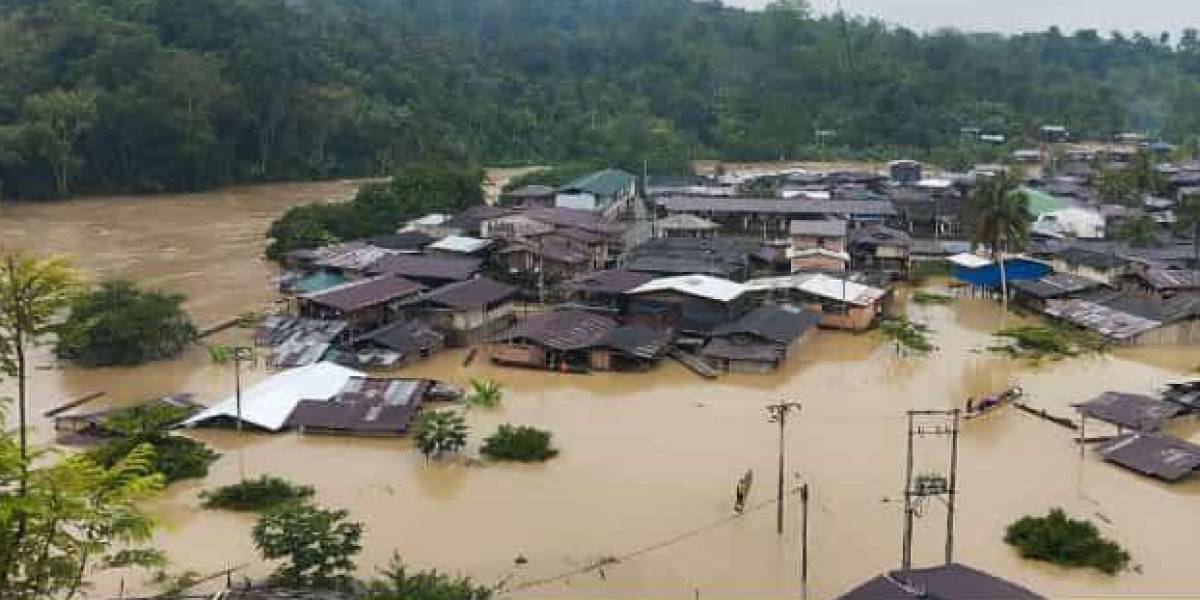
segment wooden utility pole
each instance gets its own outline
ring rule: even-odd
[[[243,429],[241,387],[241,362],[250,362],[254,360],[254,353],[253,348],[240,346],[233,349],[233,358],[235,366],[235,398],[237,418],[236,428],[240,435]]]
[[[782,535],[783,531],[784,503],[785,437],[785,431],[788,415],[792,410],[801,411],[801,404],[794,402],[779,402],[781,403],[767,406],[768,422],[779,423],[778,473],[777,504],[777,534]]]

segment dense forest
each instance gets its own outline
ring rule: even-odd
[[[759,13],[687,0],[0,0],[0,176],[6,196],[53,197],[83,192],[199,189],[228,182],[388,173],[405,162],[436,160],[496,164],[592,159],[620,165],[675,171],[692,158],[756,159],[901,154],[953,163],[962,151],[959,128],[973,126],[1017,136],[1031,134],[1040,123],[1061,123],[1087,136],[1108,136],[1119,130],[1149,131],[1191,145],[1200,120],[1200,36],[1192,29],[1180,36],[1047,31],[1009,37],[944,31],[923,35],[875,21],[810,14],[802,0],[784,0]],[[816,130],[837,132],[818,146]]]

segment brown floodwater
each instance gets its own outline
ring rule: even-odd
[[[1110,389],[1148,393],[1200,366],[1200,347],[1141,349],[1035,365],[998,358],[985,351],[1002,317],[995,303],[966,297],[949,306],[908,306],[909,316],[930,326],[940,350],[927,357],[902,356],[873,334],[819,333],[775,375],[734,375],[708,382],[670,362],[646,374],[563,375],[496,367],[481,359],[463,368],[461,351],[448,352],[399,373],[466,383],[473,377],[493,377],[507,388],[502,407],[467,411],[474,435],[466,455],[477,455],[478,440],[504,421],[552,429],[563,454],[545,465],[488,464],[466,460],[427,463],[406,441],[248,434],[203,430],[191,433],[224,453],[206,480],[175,484],[151,506],[162,524],[155,541],[174,560],[174,568],[210,573],[249,562],[245,574],[259,577],[271,569],[254,554],[250,516],[199,510],[198,491],[267,472],[316,486],[318,503],[346,509],[367,525],[359,571],[368,575],[397,552],[410,564],[469,575],[484,583],[506,580],[514,597],[794,597],[799,591],[798,499],[788,497],[786,532],[778,538],[771,505],[730,520],[734,482],[748,468],[757,474],[750,504],[768,501],[774,493],[777,428],[765,420],[764,405],[783,398],[803,402],[804,410],[788,427],[788,485],[804,480],[812,486],[810,513],[810,598],[826,598],[899,563],[906,409],[960,407],[964,400],[1020,384],[1031,404],[1071,416],[1070,404]],[[1054,596],[1200,594],[1194,547],[1200,524],[1200,480],[1166,486],[1081,454],[1068,431],[1015,410],[1003,409],[962,426],[955,558]],[[114,274],[189,295],[188,308],[204,323],[271,302],[271,267],[260,259],[266,223],[289,206],[312,199],[346,197],[353,182],[252,187],[173,197],[96,198],[61,204],[0,206],[0,233],[7,244],[72,255],[94,276]],[[176,360],[133,369],[84,370],[58,367],[42,352],[31,382],[33,412],[94,391],[108,391],[107,402],[124,402],[188,390],[210,404],[232,393],[232,372],[210,363],[202,347]],[[1002,541],[1004,527],[1016,518],[1058,506],[1097,523],[1103,533],[1128,548],[1139,570],[1113,577],[1021,561]],[[933,565],[942,556],[944,508],[930,503],[916,526],[916,563]],[[127,590],[147,589],[139,574],[98,574],[92,597],[114,596],[123,575]],[[944,442],[928,438],[917,443],[919,469],[944,463]],[[1200,442],[1200,424],[1190,416],[1170,425],[1171,432]],[[37,440],[49,440],[49,423],[37,418]],[[619,561],[591,571],[585,567],[612,558]],[[252,368],[250,382],[268,374]]]

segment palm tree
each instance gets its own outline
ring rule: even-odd
[[[427,459],[431,457],[439,457],[446,452],[456,452],[465,446],[469,429],[464,418],[459,414],[453,411],[433,411],[420,414],[415,427],[415,439],[418,447]]]
[[[983,245],[988,248],[999,270],[1003,308],[1007,312],[1008,289],[1004,261],[1004,252],[1022,249],[1028,239],[1030,225],[1033,219],[1029,209],[1029,199],[1026,193],[1019,189],[1020,175],[1008,172],[1001,172],[994,175],[981,179],[969,199],[967,209],[972,231],[971,241],[973,246]]]
[[[28,456],[26,433],[28,348],[53,331],[53,319],[60,311],[68,306],[80,287],[80,274],[62,257],[39,258],[25,253],[0,251],[0,372],[18,380],[18,395],[20,452],[23,459]]]
[[[1198,278],[1200,278],[1200,194],[1190,194],[1183,197],[1176,207],[1175,211],[1179,227],[1184,230],[1191,230],[1194,255],[1194,261],[1193,266]]]
[[[503,390],[498,382],[491,380],[471,379],[470,384],[472,389],[467,398],[468,404],[477,406],[481,406],[490,408],[495,407],[500,403],[503,397]]]

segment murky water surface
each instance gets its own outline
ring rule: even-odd
[[[547,465],[427,463],[407,442],[200,431],[193,434],[225,453],[206,481],[175,484],[153,507],[163,524],[157,540],[180,568],[207,573],[249,562],[248,575],[266,574],[248,538],[252,517],[199,510],[199,490],[268,472],[317,486],[319,503],[348,509],[368,527],[359,569],[367,574],[398,552],[410,563],[461,572],[488,583],[507,578],[516,595],[532,597],[796,597],[799,571],[798,500],[790,497],[784,537],[776,537],[771,506],[730,521],[733,483],[749,467],[757,473],[750,503],[764,502],[774,494],[776,427],[766,422],[763,405],[785,397],[805,404],[788,430],[788,480],[812,485],[810,536],[811,598],[827,598],[899,562],[905,409],[958,407],[966,399],[1020,384],[1033,404],[1069,416],[1069,405],[1106,390],[1149,392],[1200,365],[1200,348],[1121,350],[1107,356],[1029,365],[992,357],[984,350],[1002,317],[994,303],[964,298],[951,306],[909,306],[910,316],[932,327],[940,351],[927,358],[904,357],[872,335],[821,332],[775,376],[735,375],[710,383],[671,363],[647,374],[558,375],[494,367],[482,360],[463,368],[461,352],[450,352],[402,371],[402,375],[447,379],[464,385],[471,377],[493,377],[507,387],[502,408],[467,413],[476,437],[468,453],[500,422],[528,424],[553,430],[563,453]],[[1195,545],[1200,526],[1200,480],[1168,487],[1080,454],[1066,430],[1008,408],[964,425],[961,443],[956,558],[1055,596],[1200,594]],[[264,229],[274,216],[298,202],[350,196],[356,184],[336,182],[252,187],[185,196],[96,198],[63,204],[0,206],[0,236],[7,243],[43,252],[69,252],[93,276],[118,275],[189,295],[188,309],[204,324],[271,302],[271,268],[261,259]],[[134,369],[83,370],[56,367],[44,352],[31,382],[35,412],[90,392],[108,391],[107,402],[122,402],[188,390],[211,404],[233,391],[230,368],[211,365],[201,347],[178,360]],[[1006,523],[1058,505],[1091,520],[1129,549],[1141,571],[1113,578],[1021,562],[1001,540]],[[942,553],[944,509],[931,503],[917,526],[917,561],[933,564]],[[932,468],[945,461],[942,441],[919,441],[917,459]],[[1173,424],[1169,431],[1200,442],[1200,427],[1191,416]],[[94,597],[113,595],[119,583],[113,574],[98,577]],[[610,557],[622,558],[598,571],[557,577]],[[37,419],[38,440],[49,440],[49,423]],[[127,574],[127,590],[142,587],[139,576]],[[249,381],[268,375],[255,369]]]

